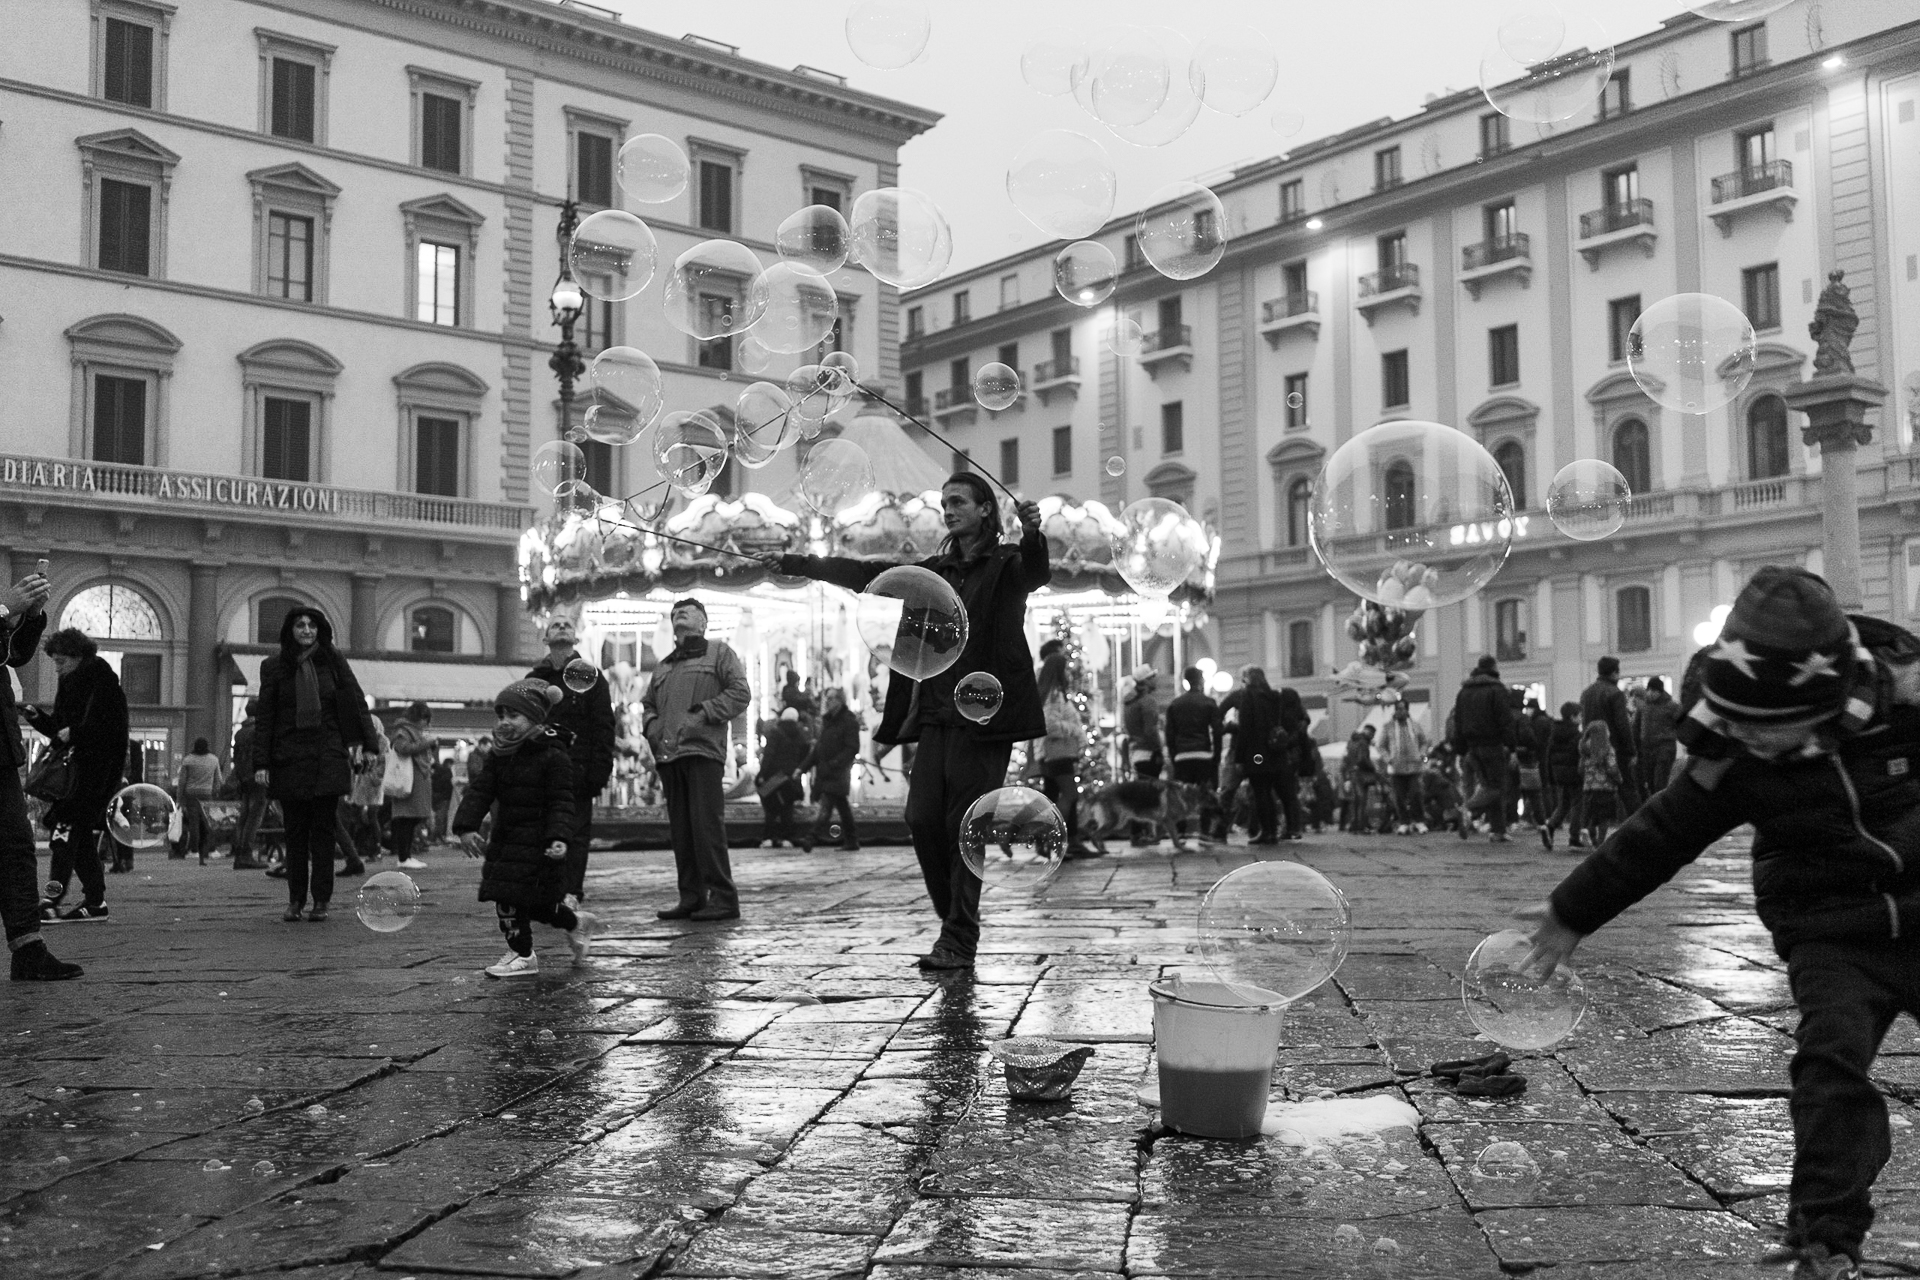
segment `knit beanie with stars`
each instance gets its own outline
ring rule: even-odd
[[[1719,643],[1708,652],[1703,675],[1703,694],[1710,708],[1728,721],[1763,724],[1803,720],[1840,711],[1847,703],[1853,642],[1849,623],[1829,585],[1821,577],[1798,567],[1766,566],[1757,571],[1739,595],[1723,627]]]

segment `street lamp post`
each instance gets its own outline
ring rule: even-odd
[[[576,205],[569,199],[562,207],[557,234],[560,264],[559,273],[549,298],[552,323],[560,329],[561,339],[547,362],[558,379],[560,404],[558,430],[560,436],[565,439],[572,429],[571,408],[575,383],[586,371],[586,364],[574,339],[574,327],[584,310],[585,298],[579,285],[572,277],[569,261],[571,242],[579,221]],[[576,500],[571,492],[568,496],[569,505]]]

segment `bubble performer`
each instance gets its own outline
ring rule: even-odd
[[[918,963],[924,969],[971,969],[980,932],[979,906],[982,882],[963,865],[958,842],[960,822],[974,800],[1004,783],[1013,743],[1044,737],[1047,731],[1024,626],[1028,594],[1051,581],[1049,553],[1036,502],[1019,501],[1016,508],[1023,533],[1017,547],[1003,544],[1000,513],[991,487],[979,474],[965,471],[952,474],[941,490],[947,537],[939,554],[919,563],[944,578],[960,595],[968,616],[968,639],[958,661],[923,682],[892,674],[876,744],[918,743],[904,813],[930,899],[943,925],[937,943]],[[777,558],[779,572],[861,591],[890,565],[885,562],[788,554]],[[972,724],[955,709],[953,692],[961,677],[983,670],[998,678],[1006,695],[1001,708],[983,723]]]

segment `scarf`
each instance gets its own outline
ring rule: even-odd
[[[315,661],[319,648],[317,643],[296,657],[294,667],[296,702],[295,728],[318,728],[322,722],[319,685]]]
[[[492,734],[494,744],[490,756],[507,756],[515,753],[538,732],[538,726],[532,726],[524,734],[508,737],[504,726],[496,724]]]
[[[704,656],[708,647],[708,640],[703,636],[689,636],[677,642],[675,647],[665,659],[669,662],[683,661]]]

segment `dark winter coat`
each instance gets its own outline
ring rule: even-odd
[[[597,672],[593,686],[584,695],[569,689],[564,682],[562,669],[554,668],[550,654],[528,671],[528,678],[541,680],[562,690],[563,700],[550,710],[546,723],[571,737],[570,757],[573,762],[582,800],[591,801],[605,789],[613,771],[616,729],[609,684],[604,673]]]
[[[1678,702],[1664,691],[1650,694],[1645,698],[1638,726],[1638,744],[1643,755],[1675,745],[1680,711]]]
[[[1581,733],[1579,721],[1562,719],[1553,722],[1547,752],[1545,756],[1546,768],[1544,779],[1549,785],[1564,787],[1580,787],[1582,783],[1579,746]]]
[[[969,635],[958,661],[939,675],[919,683],[896,674],[890,679],[881,722],[874,741],[885,744],[917,741],[920,735],[918,716],[908,714],[920,699],[951,709],[953,688],[962,676],[983,670],[997,677],[1005,693],[1002,707],[985,723],[974,727],[954,713],[951,727],[985,742],[1016,742],[1045,736],[1046,727],[1026,631],[1027,595],[1052,580],[1047,540],[1038,529],[1024,529],[1018,547],[999,543],[980,559],[965,562],[945,553],[917,563],[939,574],[958,589],[968,616]],[[780,557],[781,574],[825,581],[856,593],[863,590],[892,563],[843,558],[788,555]]]
[[[1607,723],[1612,744],[1622,769],[1637,755],[1626,695],[1613,680],[1597,679],[1582,692],[1580,702],[1582,723],[1598,720]]]
[[[7,667],[22,668],[33,660],[39,639],[48,622],[44,611],[21,617],[0,618],[0,637],[5,639],[5,651],[0,655]],[[27,763],[27,756],[21,732],[11,678],[0,672],[0,767],[19,769]]]
[[[431,774],[431,791],[434,808],[450,803],[454,788],[454,779],[452,765],[448,761],[442,760],[433,767]]]
[[[797,721],[776,720],[767,730],[765,744],[758,767],[757,776],[763,783],[783,774],[790,780],[784,790],[797,795],[802,791],[797,780],[809,749],[805,733]]]
[[[1548,757],[1555,719],[1543,710],[1523,714],[1520,729],[1523,737],[1530,738],[1536,759],[1544,763]]]
[[[265,767],[263,762],[257,766],[253,763],[255,746],[257,738],[257,723],[254,717],[248,716],[242,722],[235,734],[231,751],[230,775],[241,788],[253,785],[253,774],[256,769]]]
[[[1173,700],[1165,711],[1165,739],[1168,756],[1176,761],[1185,753],[1204,753],[1211,757],[1217,753],[1216,735],[1219,710],[1213,699],[1202,693],[1189,690]]]
[[[72,797],[49,807],[48,822],[96,825],[104,820],[106,804],[121,787],[125,772],[129,736],[128,705],[118,676],[105,660],[96,655],[82,660],[72,672],[60,679],[51,715],[30,705],[22,710],[33,727],[51,739],[68,729],[77,789]]]
[[[849,795],[851,770],[858,753],[859,745],[860,719],[852,710],[844,706],[822,717],[819,737],[813,745],[801,767],[816,770],[816,792],[822,795]]]
[[[1263,775],[1277,774],[1282,771],[1286,753],[1292,749],[1290,737],[1282,726],[1282,698],[1276,690],[1267,689],[1243,689],[1238,704],[1238,725],[1234,732],[1234,759],[1246,773]]]
[[[541,907],[559,903],[565,891],[565,860],[547,858],[545,851],[552,842],[566,840],[572,830],[576,789],[572,762],[560,736],[551,727],[541,726],[510,755],[492,751],[472,774],[451,827],[457,836],[476,830],[491,810],[493,819],[482,871],[479,899],[514,906]]]
[[[331,624],[316,610],[304,607],[290,611],[281,629],[282,653],[269,656],[261,665],[259,702],[253,764],[269,771],[269,795],[276,799],[304,799],[345,796],[351,790],[352,775],[349,749],[377,750],[379,739],[364,696],[347,660],[334,649]],[[285,656],[293,651],[292,625],[301,616],[315,616],[319,631],[318,651],[313,660],[318,681],[321,723],[304,729],[297,725],[297,675]]]
[[[1511,747],[1517,745],[1517,723],[1507,686],[1495,675],[1477,672],[1465,681],[1456,697],[1453,713],[1455,745],[1466,749],[1492,745]]]

